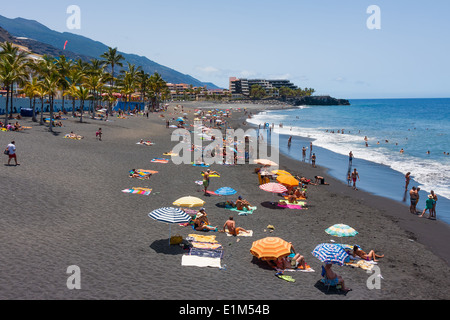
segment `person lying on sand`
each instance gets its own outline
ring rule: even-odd
[[[66,135],[66,137],[73,139],[79,139],[79,140],[84,138],[83,136],[77,135],[73,133],[73,130],[71,133]]]
[[[226,232],[227,228],[228,229],[228,233],[234,236],[238,236],[240,232],[247,233],[249,232],[243,228],[239,227],[236,227],[236,222],[235,222],[233,217],[231,216],[230,216],[228,221],[224,224],[223,229],[221,232]]]
[[[315,176],[315,184],[318,185],[328,185],[330,184],[325,182],[325,178],[321,176]]]
[[[376,255],[374,251],[372,249],[368,254],[365,252],[361,250],[359,246],[355,245],[353,248],[353,256],[357,256],[364,260],[369,261],[374,260],[372,261],[377,262],[376,258],[382,258],[385,256],[383,255]]]

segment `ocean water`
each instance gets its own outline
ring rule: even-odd
[[[289,156],[301,159],[301,150],[303,146],[309,147],[309,142],[313,142],[313,150],[318,158],[317,163],[330,169],[330,174],[345,182],[348,170],[348,156],[351,150],[354,155],[353,165],[358,167],[360,174],[365,176],[365,181],[360,183],[360,188],[378,195],[386,196],[401,201],[405,201],[404,186],[404,174],[411,172],[412,180],[409,187],[416,186],[421,188],[424,193],[422,200],[433,189],[440,199],[439,204],[450,203],[450,154],[450,112],[450,99],[381,99],[379,100],[351,100],[351,106],[301,106],[296,108],[283,110],[273,110],[257,114],[249,122],[255,125],[267,123],[274,124],[274,131],[280,134],[280,150]],[[450,222],[450,210],[441,214],[438,210],[438,219]],[[290,148],[286,147],[288,136],[293,136],[293,142]],[[308,159],[310,154],[309,149],[307,153]],[[399,153],[402,148],[405,153]]]

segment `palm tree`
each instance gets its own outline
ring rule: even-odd
[[[118,66],[122,67],[123,65],[121,61],[125,60],[125,59],[122,55],[117,53],[117,48],[113,48],[109,47],[107,52],[106,52],[100,56],[100,57],[104,59],[104,61],[107,66],[111,66],[111,87],[114,87],[114,76],[115,66]]]
[[[9,117],[12,118],[13,106],[13,91],[15,83],[24,83],[28,75],[27,73],[28,53],[21,51],[10,42],[5,42],[0,44],[0,80],[6,88],[7,94],[6,98],[5,119],[5,124],[8,124],[8,108],[9,110]],[[9,109],[9,103],[11,104]]]
[[[22,89],[23,93],[30,99],[30,107],[32,110],[32,120],[33,122],[37,122],[35,108],[35,102],[37,94],[37,89],[39,85],[37,78],[38,77],[32,77],[31,80],[27,81],[24,85]]]
[[[89,89],[88,89],[81,86],[79,87],[74,87],[73,90],[74,95],[80,100],[80,102],[81,108],[80,106],[81,111],[80,118],[80,122],[83,122],[83,118],[84,102],[90,98],[91,96]]]
[[[57,61],[56,62],[56,69],[58,73],[60,79],[59,80],[59,88],[61,89],[62,95],[62,110],[65,114],[66,113],[65,106],[65,91],[69,88],[69,84],[67,80],[67,77],[73,65],[73,63],[71,60],[67,60],[65,56],[61,55]]]
[[[43,82],[38,82],[36,87],[35,90],[36,94],[39,98],[41,102],[40,117],[40,125],[44,125],[43,115],[44,113],[44,99],[46,95],[46,91],[42,83]]]
[[[75,91],[72,89],[84,82],[85,77],[85,73],[76,66],[75,66],[70,69],[70,70],[68,74],[67,79],[69,85],[69,89],[67,93],[67,94],[71,96],[72,100],[72,116],[75,116],[75,104],[76,98]]]
[[[150,89],[153,94],[152,101],[152,107],[154,111],[155,107],[155,106],[159,107],[159,99],[161,95],[165,88],[167,88],[167,84],[157,72],[155,72],[150,78]]]

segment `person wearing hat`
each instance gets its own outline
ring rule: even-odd
[[[429,219],[433,218],[432,217],[432,212],[435,202],[434,197],[431,193],[429,196],[428,194],[428,199],[426,201],[426,207],[423,211],[421,215],[418,217],[422,218],[425,214],[428,209],[430,216],[429,214]]]
[[[195,219],[194,222],[194,226],[195,230],[200,231],[216,231],[218,230],[217,228],[219,227],[213,227],[209,226],[209,220],[208,220],[206,212],[204,208],[201,208],[197,214]]]

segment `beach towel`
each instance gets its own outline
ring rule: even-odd
[[[222,245],[218,243],[211,243],[195,242],[196,241],[192,242],[192,247],[198,249],[203,249],[207,250],[208,249],[213,250],[222,249]]]
[[[170,152],[171,153],[165,153],[162,155],[167,156],[175,157],[179,156],[179,154]]]
[[[134,194],[136,194],[148,196],[151,194],[152,190],[153,189],[143,188],[132,188],[128,189],[122,190],[123,193]]]
[[[253,231],[251,230],[246,230],[249,232],[239,232],[238,237],[253,237]],[[235,235],[230,234],[228,230],[227,229],[225,230],[228,237],[232,237]]]
[[[210,166],[211,165],[201,164],[197,164],[193,163],[193,166],[196,167],[202,167],[209,168]]]
[[[152,159],[151,162],[154,163],[160,163],[165,164],[169,163],[169,160],[160,158],[154,158],[156,159]]]
[[[239,214],[239,216],[245,216],[249,214],[253,214],[257,209],[257,207],[250,207],[250,210],[248,210],[245,208],[242,210],[238,210],[238,209],[233,207],[229,205],[228,205],[224,208],[231,211],[238,212]]]
[[[295,209],[300,210],[304,208],[305,205],[306,207],[306,202],[297,201],[291,204],[286,200],[280,200],[280,203],[279,201],[278,206],[282,208]]]
[[[212,258],[222,258],[223,254],[223,248],[211,249],[205,248],[207,249],[199,248],[191,248],[189,255]]]
[[[192,255],[183,255],[181,265],[184,266],[206,267],[219,268],[221,268],[221,259],[219,258],[215,258],[203,257]]]
[[[210,243],[218,243],[217,239],[216,241],[216,236],[207,236],[195,234],[189,234],[187,239],[191,241],[201,242]]]
[[[220,178],[221,176],[220,175],[212,174],[208,176],[211,178]],[[204,176],[204,174],[201,175]]]
[[[304,269],[300,267],[299,267],[295,269],[287,269],[283,270],[284,272],[288,271],[286,272],[315,272],[315,270],[310,267],[312,266],[306,265],[306,268]]]
[[[140,143],[142,142],[135,143],[138,145],[151,146],[155,144],[149,141],[143,141],[145,142]]]
[[[356,268],[360,268],[366,271],[368,271],[372,270],[373,266],[378,263],[372,261],[358,260],[356,261],[351,261],[347,263],[345,263],[346,266],[350,266]]]

